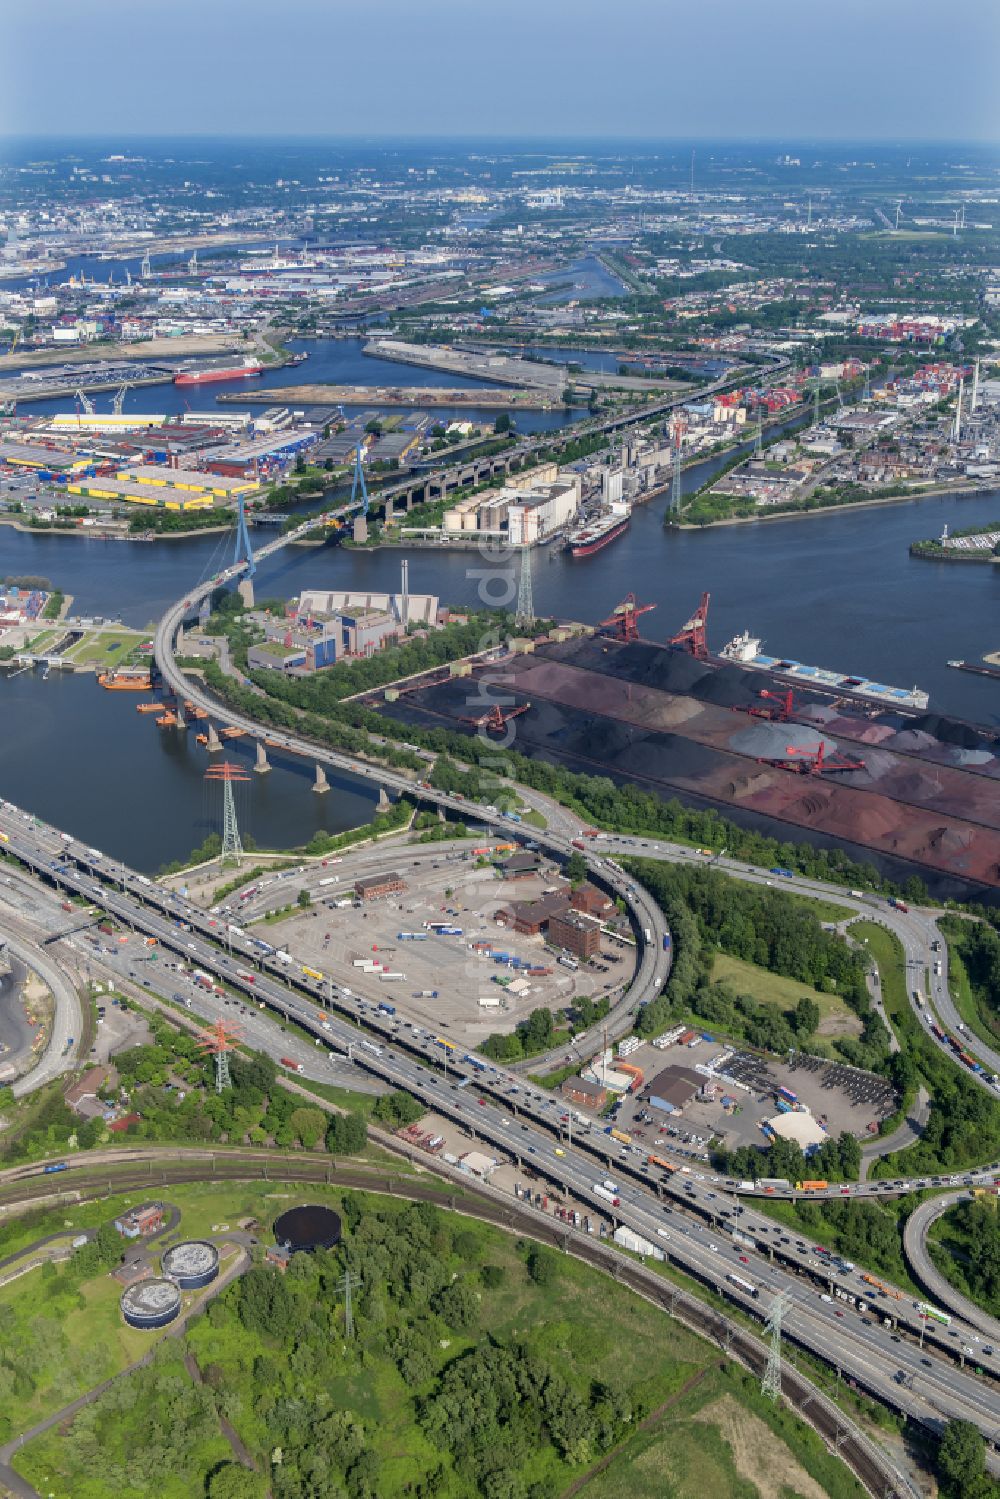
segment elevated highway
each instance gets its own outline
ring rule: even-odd
[[[927,1326],[908,1296],[875,1276],[869,1286],[853,1270],[841,1273],[819,1249],[787,1232],[736,1195],[736,1183],[682,1169],[672,1171],[638,1156],[613,1161],[603,1134],[563,1141],[560,1103],[490,1064],[448,1050],[337,986],[328,1005],[323,985],[260,947],[259,940],[220,929],[216,918],[127,869],[6,808],[8,851],[40,875],[99,904],[123,925],[156,938],[161,947],[211,972],[228,991],[251,997],[392,1087],[402,1088],[491,1148],[598,1216],[623,1224],[661,1249],[681,1270],[753,1313],[780,1291],[789,1293],[788,1334],[865,1389],[936,1430],[957,1415],[974,1421],[991,1441],[1000,1427],[1000,1362],[981,1355],[977,1373],[965,1368],[970,1329]],[[615,1183],[610,1204],[601,1180]],[[901,1183],[881,1190],[909,1190],[917,1183]]]

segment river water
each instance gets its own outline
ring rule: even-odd
[[[439,387],[471,389],[482,388],[485,382],[364,355],[365,338],[288,340],[286,345],[294,352],[305,352],[308,356],[303,364],[268,370],[258,377],[180,387],[170,384],[142,386],[126,392],[123,411],[183,416],[186,410],[231,412],[232,404],[217,405],[217,397],[314,383],[396,385],[432,390]],[[519,411],[515,414],[517,429],[525,434],[558,429],[568,421],[567,412],[560,408],[548,411]],[[448,421],[459,417],[492,424],[498,413],[496,407],[428,407],[435,420]],[[22,414],[32,416],[73,410],[72,400],[65,396],[29,402],[21,407]],[[97,412],[111,410],[113,395],[109,392],[91,396]],[[345,407],[347,415],[373,410],[375,402]],[[404,416],[408,408],[386,408]],[[97,350],[94,358],[105,357],[105,351]],[[262,405],[248,407],[261,412]]]
[[[589,560],[540,548],[533,558],[533,600],[539,614],[598,621],[630,592],[657,609],[643,618],[643,635],[663,641],[684,622],[704,589],[712,593],[708,639],[715,650],[744,627],[761,636],[769,652],[930,692],[931,708],[986,723],[1000,722],[1000,684],[947,668],[948,658],[977,658],[1000,645],[1000,570],[990,566],[922,562],[908,556],[909,542],[950,528],[1000,522],[1000,493],[972,497],[940,497],[816,516],[679,533],[664,531],[665,495],[634,511],[629,532]],[[0,681],[0,793],[146,871],[186,852],[219,824],[219,810],[201,780],[206,758],[190,737],[164,733],[135,709],[135,695],[106,693],[89,676],[59,681],[54,672],[47,681],[28,674]],[[201,536],[146,545],[103,542],[55,533],[23,534],[4,526],[0,531],[0,574],[42,574],[75,598],[75,612],[117,614],[138,627],[150,623],[195,580],[212,575],[231,552],[232,537]],[[256,779],[242,791],[241,825],[263,845],[288,846],[305,840],[316,827],[338,829],[364,819],[371,807],[370,791],[345,779],[325,798],[312,793],[308,769],[299,765]],[[380,590],[398,587],[400,549],[357,553],[330,546],[287,548],[260,568],[257,595],[291,596],[307,586]],[[477,605],[482,568],[497,565],[475,554],[416,549],[410,551],[410,590],[438,594],[444,604]],[[708,464],[684,474],[687,490],[703,484]]]

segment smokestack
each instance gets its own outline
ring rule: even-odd
[[[974,368],[973,383],[970,412],[975,413],[978,403],[978,391],[980,367],[980,361],[977,357]]]
[[[401,617],[404,627],[408,622],[408,559],[403,559],[401,563]]]
[[[957,444],[961,438],[962,407],[964,388],[964,377],[960,377],[954,424],[953,439]]]

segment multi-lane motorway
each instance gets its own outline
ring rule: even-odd
[[[444,1052],[433,1039],[336,986],[329,1011],[319,1005],[327,986],[295,971],[251,937],[222,929],[214,916],[8,806],[4,811],[8,851],[37,873],[98,904],[124,926],[157,938],[161,948],[212,972],[226,989],[265,1004],[388,1085],[405,1089],[538,1179],[597,1217],[622,1223],[657,1246],[684,1270],[752,1311],[766,1309],[777,1290],[790,1294],[786,1333],[861,1385],[922,1421],[938,1424],[956,1415],[975,1421],[991,1440],[1000,1425],[1000,1357],[986,1353],[980,1334],[964,1324],[927,1322],[909,1297],[863,1283],[857,1269],[839,1270],[821,1246],[810,1244],[754,1210],[727,1182],[696,1171],[663,1172],[638,1155],[611,1165],[603,1134],[564,1139],[559,1102],[499,1069]],[[908,1183],[852,1189],[871,1193],[902,1190]],[[614,1205],[598,1188],[612,1181]],[[736,1275],[754,1288],[748,1293],[728,1277]],[[283,1045],[282,1032],[275,1031],[272,1053]],[[972,1357],[983,1374],[961,1367]]]

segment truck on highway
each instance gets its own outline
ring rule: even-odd
[[[304,1064],[287,1057],[282,1057],[279,1059],[281,1065],[294,1072],[301,1074],[304,1072]]]
[[[611,1188],[606,1185],[599,1183],[594,1183],[593,1190],[596,1195],[616,1207],[620,1206],[620,1198]]]
[[[895,897],[888,897],[888,905],[893,908],[904,914],[909,914],[909,908],[907,904]]]

